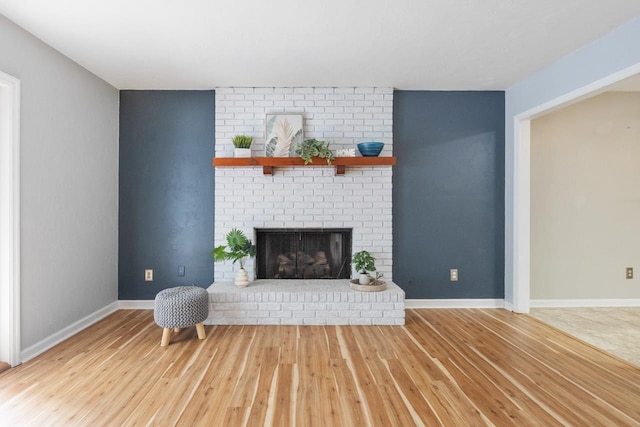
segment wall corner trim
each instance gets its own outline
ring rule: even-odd
[[[506,300],[504,300],[504,308],[509,311],[514,311],[514,307],[512,303]]]
[[[118,310],[118,302],[113,302],[105,307],[94,312],[52,335],[25,349],[21,353],[21,359],[23,363],[43,353],[58,344],[83,330]]]
[[[20,257],[21,251],[20,216],[20,134],[21,84],[19,79],[0,71],[0,127],[2,131],[0,135],[0,360],[8,361],[11,366],[20,364],[21,334],[21,292]]]
[[[432,309],[439,308],[505,308],[505,299],[405,299],[405,309],[411,309],[428,308]]]

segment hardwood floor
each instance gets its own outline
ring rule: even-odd
[[[0,361],[0,374],[11,367],[7,362],[4,362]]]
[[[291,426],[382,426],[441,425],[552,426],[556,425],[603,426],[640,425],[640,369],[528,317],[501,310],[460,309],[456,310],[407,310],[407,325],[395,326],[206,326],[207,340],[197,340],[194,327],[183,331],[166,347],[159,347],[162,329],[154,324],[152,312],[143,310],[119,311],[33,360],[0,375],[0,425],[78,425]]]

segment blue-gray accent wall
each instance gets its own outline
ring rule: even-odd
[[[398,165],[394,168],[393,183],[393,280],[406,291],[406,298],[417,299],[504,298],[504,191],[505,97],[502,91],[478,92],[398,91],[394,92],[394,152]],[[459,269],[459,281],[451,282],[448,277],[451,268]]]
[[[214,204],[214,170],[211,163],[214,152],[215,91],[120,91],[119,207],[119,270],[118,298],[122,300],[153,299],[158,291],[169,287],[192,284],[207,288],[213,282],[213,264],[209,254],[213,248]],[[154,269],[154,281],[144,282],[144,271],[147,267]],[[185,277],[178,277],[178,266],[185,266]]]

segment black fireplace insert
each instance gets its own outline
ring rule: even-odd
[[[257,229],[256,242],[257,249],[256,260],[256,275],[258,279],[349,279],[351,270],[352,229]]]

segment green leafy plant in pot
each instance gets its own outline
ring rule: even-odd
[[[240,269],[236,275],[235,281],[235,285],[239,287],[246,287],[249,283],[248,274],[244,268],[244,264],[247,258],[254,257],[256,253],[256,248],[241,230],[234,228],[226,234],[227,245],[222,245],[215,248],[211,253],[212,258],[217,262],[232,260],[234,264],[237,260],[240,264]]]
[[[362,285],[367,285],[371,282],[372,278],[368,273],[376,270],[375,263],[375,259],[368,251],[364,250],[353,254],[352,261],[355,266],[356,270],[359,274],[359,283]]]
[[[306,164],[312,163],[312,157],[316,157],[325,158],[329,166],[334,158],[333,154],[329,148],[329,144],[323,141],[320,141],[314,138],[315,139],[308,139],[297,145],[294,152],[303,159]]]
[[[253,137],[246,135],[236,135],[232,138],[232,142],[235,148],[234,151],[234,157],[251,157],[251,150],[250,148],[253,141]]]

